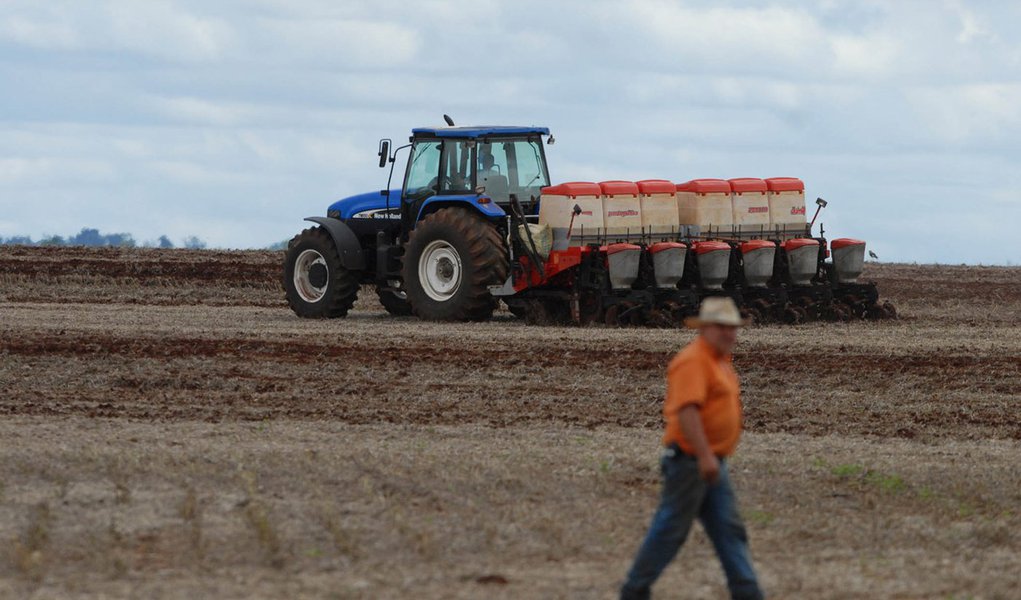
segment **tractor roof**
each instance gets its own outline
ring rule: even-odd
[[[463,138],[478,138],[490,136],[535,135],[549,135],[549,129],[545,127],[493,126],[458,126],[456,127],[419,128],[412,129],[412,136],[418,137]]]

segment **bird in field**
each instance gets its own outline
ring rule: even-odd
[[[871,258],[875,260],[878,260],[879,258],[874,252],[870,250],[868,253]]]

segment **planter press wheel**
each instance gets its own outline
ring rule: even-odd
[[[628,301],[622,301],[614,304],[607,308],[605,312],[604,322],[608,325],[619,327],[639,325],[644,324],[639,305]]]

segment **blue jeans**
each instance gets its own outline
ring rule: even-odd
[[[664,483],[660,503],[645,539],[621,590],[622,600],[651,598],[651,587],[682,546],[696,517],[700,520],[715,549],[723,568],[732,599],[763,599],[750,559],[746,531],[737,511],[736,501],[724,460],[720,461],[719,479],[715,485],[708,485],[699,475],[697,461],[694,457],[677,452],[674,456],[664,456],[662,460]]]

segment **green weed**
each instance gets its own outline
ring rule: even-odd
[[[744,511],[744,516],[747,521],[764,526],[771,524],[775,519],[775,515],[766,511],[751,509],[751,510]]]
[[[836,476],[845,479],[858,476],[865,471],[863,466],[855,464],[844,464],[829,468],[831,473]]]
[[[884,492],[889,493],[900,493],[906,489],[906,484],[902,478],[894,474],[885,474],[869,470],[864,477],[866,482],[877,487]]]

